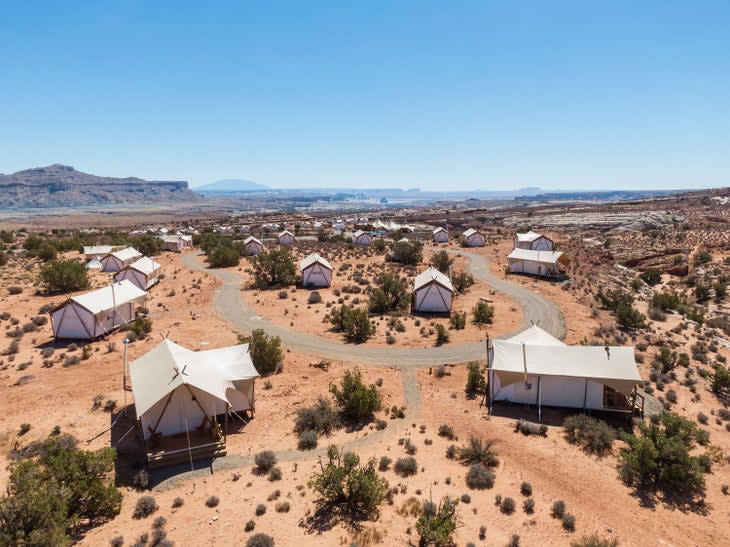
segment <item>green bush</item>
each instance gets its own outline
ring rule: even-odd
[[[622,328],[631,329],[646,328],[645,316],[637,310],[630,304],[622,304],[614,311],[617,322]]]
[[[455,330],[463,330],[466,326],[467,319],[466,312],[453,312],[449,320],[450,322],[450,327]]]
[[[149,334],[152,330],[152,320],[148,317],[138,317],[126,325],[125,328],[126,331],[132,332],[138,337],[139,337],[145,334]]]
[[[214,248],[207,253],[208,264],[213,268],[221,268],[238,266],[240,259],[240,255],[239,251],[231,247],[223,246],[219,246]]]
[[[616,431],[604,421],[582,414],[575,415],[566,417],[563,422],[563,427],[568,441],[573,444],[579,445],[588,452],[600,455],[602,455],[610,451],[616,436]]]
[[[475,361],[473,361],[467,364],[467,379],[465,389],[467,396],[472,397],[484,393],[486,389],[486,365],[483,365]]]
[[[457,524],[456,519],[456,503],[448,497],[444,497],[437,507],[433,502],[427,501],[422,504],[423,509],[416,523],[416,530],[420,539],[420,545],[432,545],[442,547],[453,545],[453,535],[456,529]]]
[[[100,524],[115,517],[121,509],[122,495],[109,477],[114,468],[116,453],[113,448],[103,448],[94,452],[78,450],[61,435],[48,438],[34,447],[33,452],[38,454],[38,459],[18,459],[9,465],[6,493],[0,500],[0,545],[55,546],[71,545],[73,537],[77,531]]]
[[[414,241],[402,242],[396,241],[391,246],[390,260],[405,265],[416,265],[420,263],[422,259],[422,255],[423,243],[419,241]]]
[[[310,431],[301,432],[298,439],[298,446],[297,444],[299,450],[309,450],[313,449],[317,447],[318,440],[318,436],[316,431]]]
[[[89,288],[90,284],[86,268],[83,263],[73,260],[55,260],[42,266],[40,273],[41,282],[45,285],[50,292],[71,292]]]
[[[159,238],[151,234],[144,234],[130,240],[130,244],[141,253],[145,256],[150,257],[154,256],[160,253],[162,246]]]
[[[37,250],[36,255],[39,259],[45,262],[57,259],[58,253],[56,248],[52,243],[46,242]]]
[[[291,285],[295,283],[298,275],[297,268],[292,255],[288,249],[276,249],[263,252],[250,258],[252,269],[256,287],[267,288]]]
[[[706,434],[691,421],[673,413],[663,412],[655,422],[648,425],[643,423],[638,424],[639,434],[626,434],[621,435],[627,446],[620,451],[618,470],[624,483],[643,491],[659,491],[670,494],[676,494],[689,496],[702,495],[705,487],[704,470],[699,457],[691,454],[697,442],[703,443],[707,441]]]
[[[256,454],[254,457],[254,461],[256,468],[259,473],[265,473],[270,471],[278,461],[274,452],[270,450],[266,450]]]
[[[441,346],[449,341],[449,333],[445,326],[440,323],[436,323],[435,327],[436,329],[436,337],[435,346]]]
[[[473,322],[478,325],[492,324],[494,316],[494,307],[484,302],[479,301],[474,307],[472,311],[473,318]]]
[[[661,276],[662,274],[660,270],[653,268],[649,268],[640,274],[640,278],[647,284],[652,286],[657,284],[661,282]]]
[[[369,421],[373,418],[373,413],[381,409],[382,405],[381,397],[377,388],[374,384],[367,386],[363,383],[361,372],[357,369],[352,370],[346,370],[341,381],[340,386],[332,385],[330,389],[342,414],[346,419],[358,423]]]
[[[343,453],[333,445],[328,448],[327,462],[322,468],[320,473],[316,473],[309,481],[309,486],[320,495],[323,501],[330,506],[332,510],[343,510],[348,517],[367,517],[373,515],[384,500],[388,487],[388,482],[376,472],[376,458],[371,458],[366,465],[361,466],[359,456],[351,452]]]
[[[405,477],[415,475],[418,471],[418,466],[417,462],[415,458],[411,456],[406,457],[397,459],[394,465],[394,470],[399,476]]]
[[[476,464],[480,464],[489,468],[496,467],[499,463],[496,451],[493,450],[494,441],[488,441],[474,437],[470,437],[468,443],[464,446],[458,449],[457,458],[463,465]]]
[[[471,465],[466,475],[466,483],[469,488],[476,489],[483,489],[492,488],[496,477],[494,473],[489,470],[489,468],[479,463]]]
[[[252,536],[248,539],[246,543],[246,547],[274,547],[275,545],[274,539],[270,536],[266,534],[262,533],[257,533]]]
[[[321,397],[319,397],[316,403],[310,406],[297,409],[294,431],[301,434],[307,431],[313,431],[320,434],[329,435],[332,431],[340,426],[339,416],[329,401]]]
[[[157,511],[159,508],[155,500],[152,496],[141,496],[137,501],[133,514],[133,518],[138,519],[145,518]]]
[[[375,328],[369,318],[367,311],[362,308],[354,308],[344,304],[338,308],[334,308],[329,314],[328,319],[333,326],[333,330],[344,333],[347,340],[354,343],[363,343],[375,333]]]
[[[472,275],[464,272],[456,272],[452,274],[452,284],[454,288],[458,293],[463,294],[474,284],[474,280]]]
[[[369,302],[369,310],[373,313],[387,313],[395,311],[402,311],[408,309],[410,302],[410,295],[404,283],[396,276],[390,273],[383,273],[377,279],[377,287],[372,291]]]
[[[650,307],[659,309],[666,312],[667,311],[677,310],[682,306],[682,302],[678,295],[674,293],[663,292],[661,293],[655,293],[650,300]]]
[[[610,539],[601,538],[598,534],[592,534],[588,536],[584,536],[570,543],[571,547],[618,547],[619,543],[617,539],[614,538]]]
[[[280,371],[282,366],[284,355],[281,346],[280,338],[276,336],[271,337],[267,335],[263,329],[257,329],[252,332],[250,337],[245,337],[239,336],[239,343],[249,343],[249,352],[252,361],[256,369],[263,377]]]
[[[448,256],[450,255],[445,251],[441,250],[433,255],[429,264],[444,274],[448,274],[448,273],[454,261]]]

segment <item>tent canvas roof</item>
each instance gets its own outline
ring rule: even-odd
[[[129,268],[136,270],[146,275],[148,275],[159,269],[162,266],[149,257],[143,257],[130,265]]]
[[[170,243],[177,243],[180,239],[188,242],[192,242],[192,236],[187,235],[176,234],[178,235],[164,235],[159,237],[163,242]]]
[[[634,359],[634,348],[622,346],[608,347],[608,351],[603,346],[573,346],[550,344],[521,343],[508,341],[494,340],[493,345],[493,356],[491,368],[497,371],[509,372],[523,374],[526,368],[528,374],[554,376],[560,376],[639,382],[641,381]]]
[[[437,227],[431,232],[434,234],[436,234],[440,232],[447,232],[445,228],[441,227]]]
[[[248,353],[248,343],[224,348],[196,352],[183,347],[165,338],[154,348],[130,364],[130,372],[137,416],[141,416],[159,401],[178,387],[187,384],[195,387],[223,401],[227,401],[226,391],[230,388],[235,388],[233,381],[253,379],[259,376]]]
[[[515,248],[506,258],[520,260],[525,260],[544,263],[556,264],[564,253],[559,251],[543,251]]]
[[[445,287],[453,292],[454,288],[449,278],[434,267],[429,267],[429,268],[414,278],[414,291],[434,281]]]
[[[366,233],[362,230],[358,230],[353,233],[353,235],[356,239],[357,238],[361,236]]]
[[[254,236],[250,236],[244,240],[244,244],[249,244],[247,243],[255,242],[261,245],[262,245],[261,241],[255,237]]]
[[[311,266],[316,263],[318,263],[330,270],[333,270],[332,266],[327,260],[316,253],[312,253],[303,259],[300,263],[300,270],[303,270]]]
[[[140,289],[129,280],[124,280],[105,287],[80,295],[72,297],[71,300],[95,314],[111,309],[122,304],[127,303],[146,296],[146,292]]]
[[[102,265],[100,260],[98,256],[95,256],[89,260],[86,264],[86,268],[89,269],[101,269]]]
[[[105,255],[111,253],[113,248],[111,245],[98,245],[94,246],[83,246],[83,254],[88,255]]]
[[[111,255],[120,260],[125,261],[134,258],[143,256],[139,251],[138,251],[132,247],[127,247],[127,248],[111,253]]]
[[[468,237],[474,234],[478,233],[478,231],[473,228],[468,228],[470,229],[465,230],[462,235],[465,237]]]
[[[531,230],[526,233],[517,233],[516,236],[519,242],[531,242],[542,237],[542,234],[537,233]]]
[[[551,335],[547,332],[536,325],[532,325],[532,326],[505,340],[507,342],[522,344],[521,343],[551,346],[565,346],[566,344]]]
[[[284,237],[282,236],[288,235],[294,237],[294,234],[288,230],[284,230],[278,234],[278,237]]]

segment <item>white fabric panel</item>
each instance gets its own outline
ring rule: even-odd
[[[315,264],[303,270],[302,284],[306,287],[328,287],[331,283],[331,271],[319,264]]]
[[[417,312],[430,313],[448,313],[450,309],[452,295],[451,292],[433,282],[422,287],[415,292],[416,297],[415,308]]]

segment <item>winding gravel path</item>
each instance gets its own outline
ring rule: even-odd
[[[421,348],[393,348],[371,347],[334,341],[323,337],[304,333],[278,325],[261,317],[246,303],[241,294],[242,277],[237,273],[207,268],[200,263],[201,253],[188,253],[181,258],[182,263],[189,268],[210,273],[223,281],[224,285],[215,292],[213,304],[215,310],[220,317],[244,332],[263,327],[267,334],[279,336],[284,346],[332,360],[353,360],[379,366],[393,367],[403,370],[483,359],[485,355],[485,342],[477,342]],[[540,323],[541,327],[558,338],[565,337],[565,327],[562,313],[556,304],[533,292],[492,275],[489,270],[489,263],[486,257],[465,251],[451,251],[452,255],[458,253],[470,260],[469,270],[474,277],[490,285],[496,290],[514,299],[523,310],[524,321],[519,331],[529,325],[531,320]]]

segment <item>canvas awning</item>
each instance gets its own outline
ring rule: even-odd
[[[199,351],[192,351],[166,339],[129,365],[137,416],[140,417],[159,401],[180,386],[187,385],[201,390],[222,401],[228,401],[227,389],[236,389],[233,382],[252,379],[259,376],[248,353],[248,343],[219,349]]]
[[[102,288],[72,297],[71,300],[83,307],[93,314],[98,314],[109,310],[126,303],[140,299],[145,297],[147,293],[128,280],[124,280]]]
[[[143,257],[129,265],[129,268],[138,271],[144,275],[148,275],[153,273],[162,267],[161,265],[152,259],[148,257]]]

